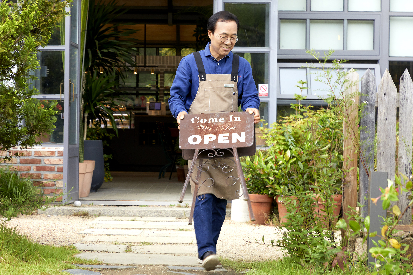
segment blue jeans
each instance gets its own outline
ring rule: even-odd
[[[194,210],[194,225],[197,242],[198,250],[198,256],[201,260],[201,258],[205,252],[210,251],[216,253],[216,247],[222,225],[225,219],[226,211],[227,200],[218,198],[211,194],[205,194],[197,197]]]

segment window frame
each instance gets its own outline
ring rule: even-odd
[[[278,63],[277,74],[279,75],[277,76],[280,80],[277,86],[277,95],[278,99],[282,101],[287,100],[291,100],[294,98],[294,94],[281,94],[281,85],[280,70],[286,68],[301,68],[306,69],[307,85],[308,90],[306,91],[311,91],[311,84],[309,80],[310,73],[310,69],[315,68],[321,68],[323,64],[314,63],[316,64],[296,63]],[[380,65],[378,64],[362,64],[346,63],[342,63],[342,68],[346,70],[353,69],[374,69],[376,79],[377,87],[381,80]],[[323,96],[308,94],[310,95],[306,95],[306,100],[317,100],[324,101],[319,97]],[[332,67],[332,64],[326,64],[325,67],[330,68]]]
[[[308,59],[309,57],[305,50],[310,50],[310,20],[343,20],[343,50],[336,50],[332,56],[347,56],[352,58],[356,57],[361,60],[370,60],[374,57],[379,57],[380,53],[379,49],[380,45],[380,14],[371,12],[361,14],[361,12],[353,13],[336,12],[334,15],[330,12],[329,13],[313,12],[309,13],[297,12],[279,12],[278,25],[281,26],[281,20],[306,20],[306,49],[280,49],[280,26],[278,29],[278,38],[277,43],[278,59]],[[373,50],[347,50],[347,32],[348,20],[363,21],[373,21]],[[325,50],[313,49],[316,51],[327,51]]]

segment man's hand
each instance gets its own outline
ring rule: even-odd
[[[261,118],[260,119],[260,114],[258,109],[254,108],[248,108],[247,107],[246,112],[250,114],[254,114],[254,122],[255,124],[259,123]]]
[[[183,117],[188,113],[185,111],[181,111],[178,115],[176,119],[177,119],[178,127],[179,130],[180,128],[180,121],[185,118]]]

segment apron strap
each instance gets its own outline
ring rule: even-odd
[[[195,60],[198,70],[200,81],[206,81],[206,74],[205,70],[200,53],[198,52],[194,52],[194,56]],[[231,77],[231,81],[236,82],[237,82],[239,65],[239,56],[235,54],[233,54],[233,59]]]
[[[233,82],[237,82],[238,73],[239,65],[239,56],[235,54],[233,54],[233,61],[232,66],[231,79]]]
[[[198,70],[200,81],[206,81],[206,75],[205,70],[200,53],[198,52],[194,52],[194,55],[196,63]]]

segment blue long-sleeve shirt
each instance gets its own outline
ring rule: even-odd
[[[199,80],[198,71],[195,60],[194,55],[190,54],[182,59],[178,67],[174,81],[170,90],[169,107],[172,114],[175,118],[182,111],[188,111],[197,93],[199,85]],[[241,105],[242,110],[244,111],[248,108],[259,108],[260,102],[257,89],[252,74],[252,70],[248,61],[240,56],[239,64],[237,88],[238,88],[238,105]],[[204,50],[200,51],[206,74],[231,74],[233,57],[233,53],[231,52],[219,61],[218,61],[211,55],[208,42]]]

